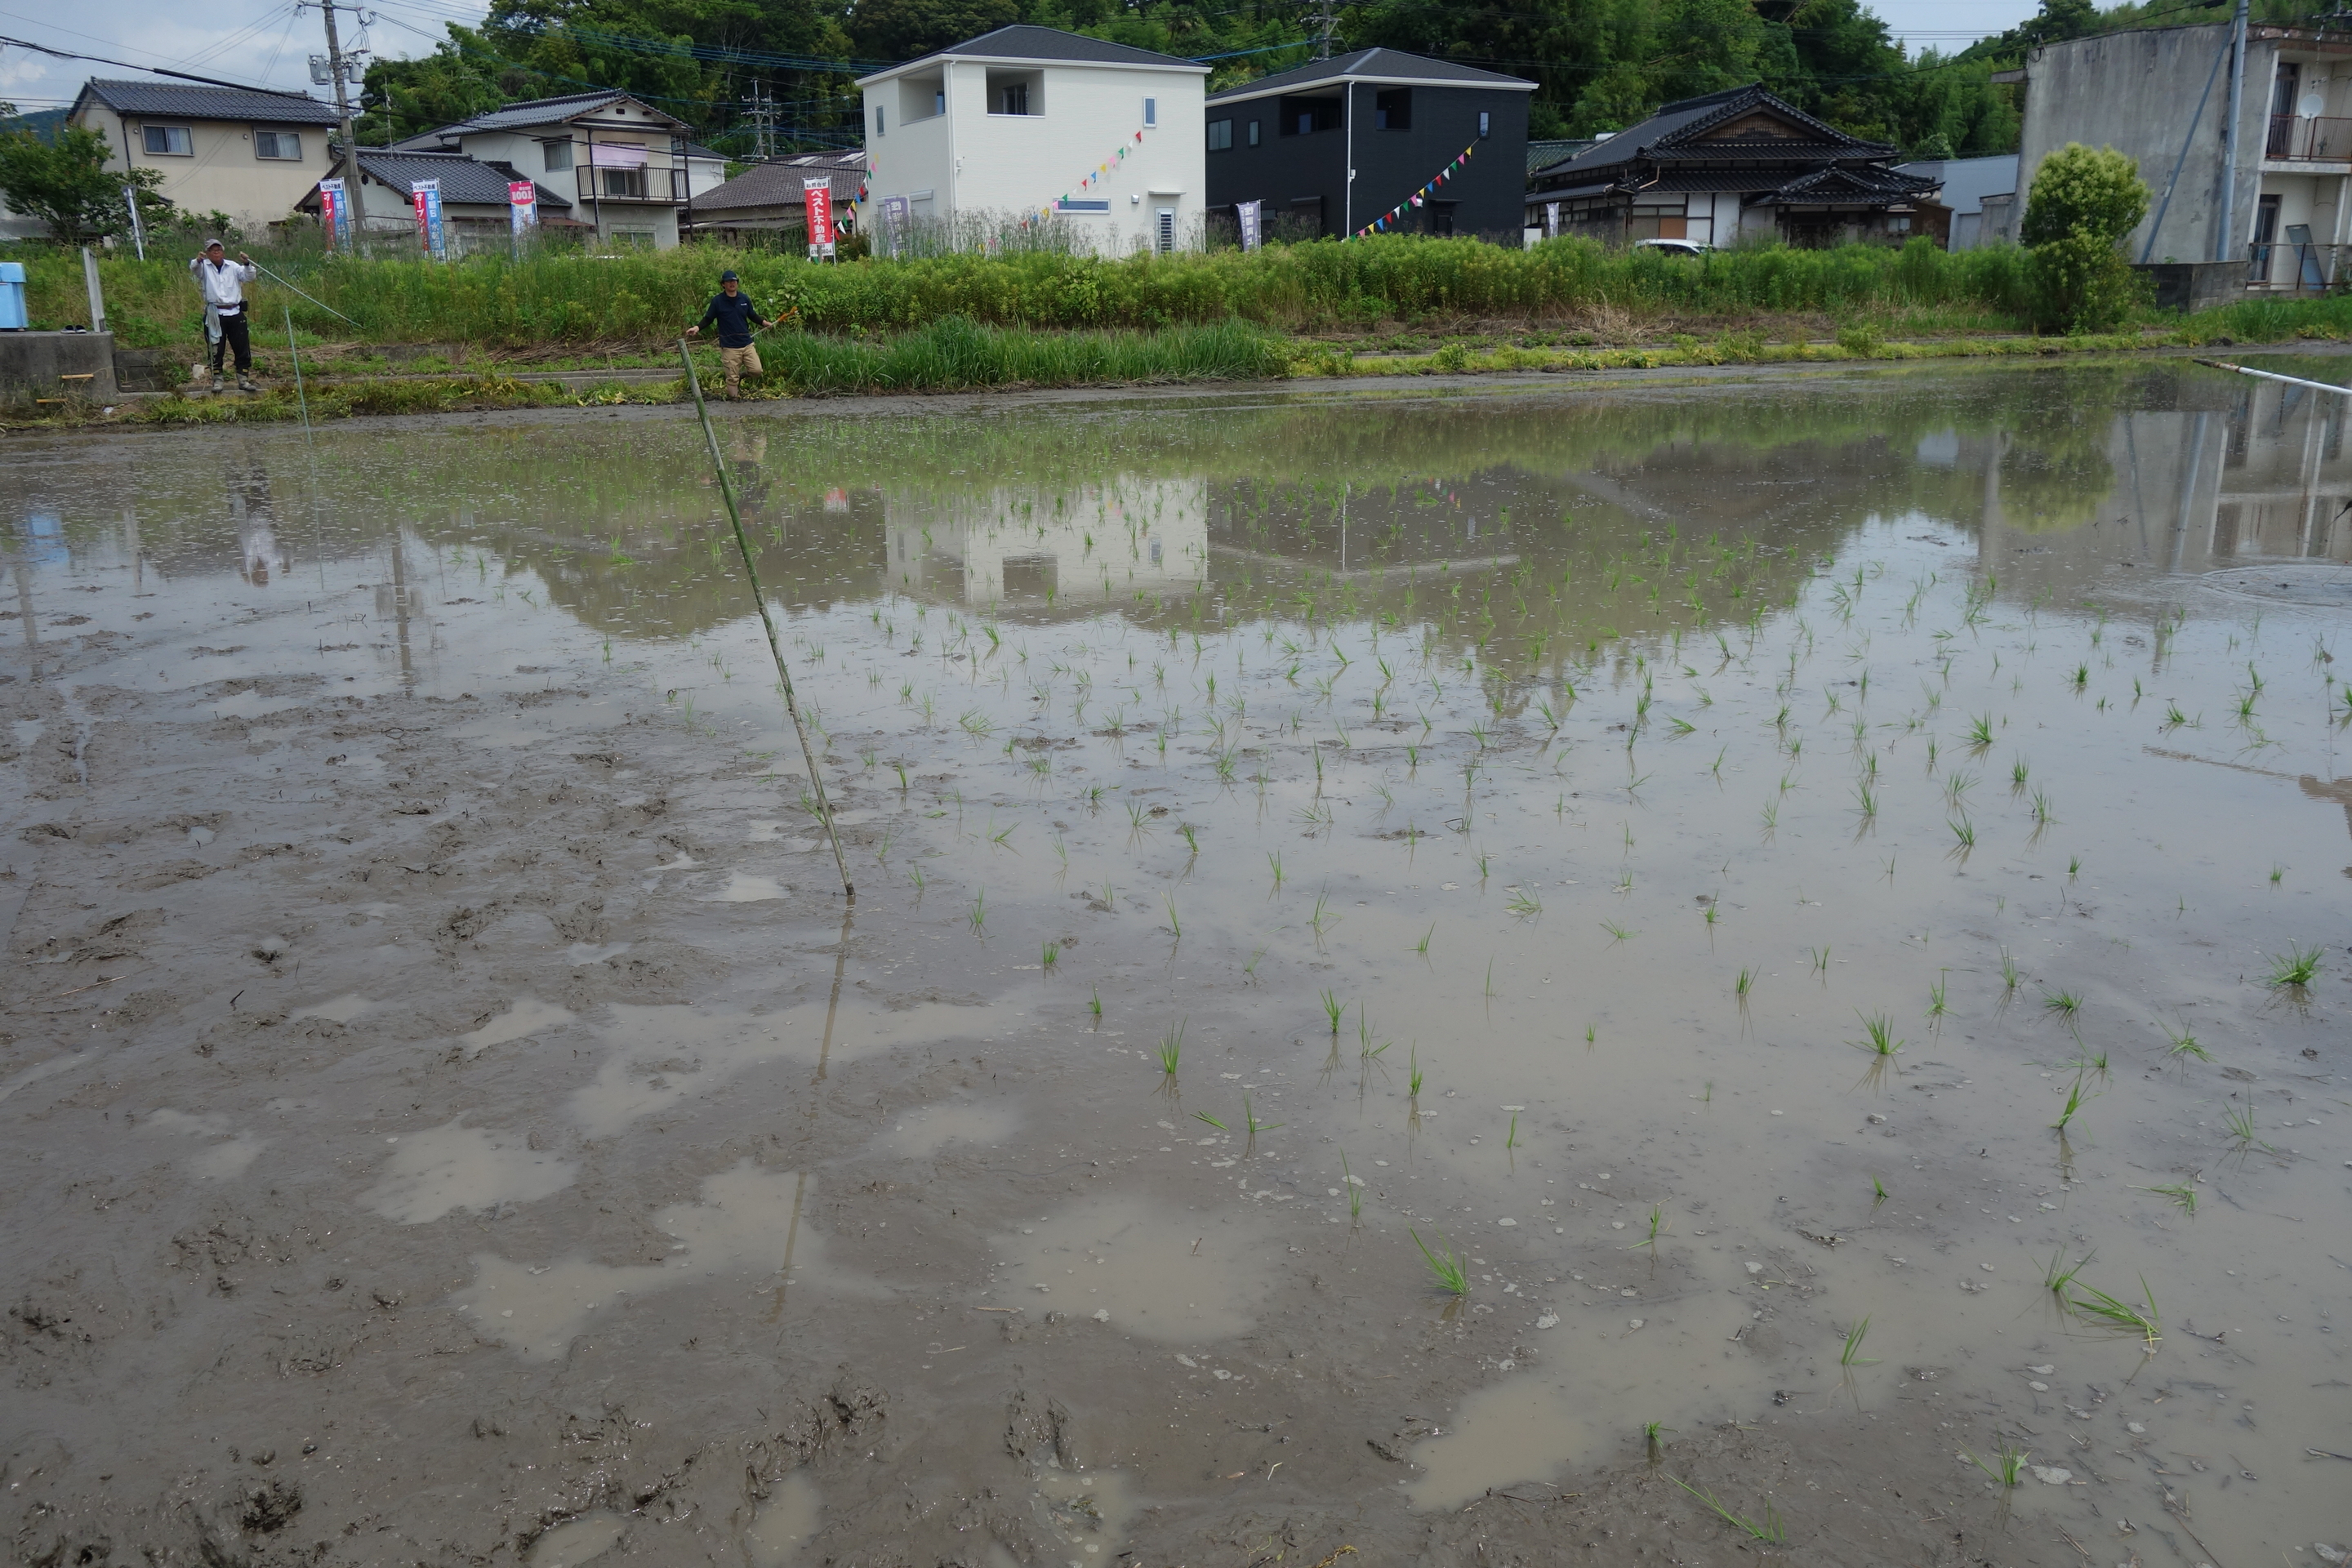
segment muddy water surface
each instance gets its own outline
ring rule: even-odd
[[[2352,1389],[2344,1341],[2352,1118],[2345,1091],[2352,477],[2338,401],[2181,365],[1366,395],[1258,393],[799,412],[722,427],[857,888],[843,898],[696,430],[667,416],[13,444],[5,476],[9,974],[0,1044],[8,1517],[19,1561],[1004,1563],[1364,1562],[1731,1561],[1760,1533],[1806,1562],[2241,1563],[2346,1545]]]

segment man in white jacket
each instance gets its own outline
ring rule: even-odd
[[[227,352],[233,350],[240,391],[256,392],[261,390],[251,376],[252,356],[245,286],[258,279],[259,270],[242,251],[234,264],[227,261],[221,240],[208,240],[201,256],[189,264],[205,302],[206,332],[211,344],[209,375],[201,374],[200,384],[217,387]]]

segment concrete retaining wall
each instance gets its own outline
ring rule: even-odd
[[[0,331],[0,402],[18,404],[78,396],[100,404],[114,402],[119,395],[113,363],[114,341],[111,333],[47,331]]]
[[[2245,261],[2192,263],[2175,262],[2134,266],[2134,270],[2154,280],[2154,303],[2160,308],[2178,309],[2193,312],[2246,299],[2249,267]]]

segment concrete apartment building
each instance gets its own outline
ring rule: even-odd
[[[330,170],[328,140],[337,121],[333,108],[305,96],[166,83],[92,79],[85,83],[68,117],[70,123],[102,135],[110,148],[110,168],[151,168],[163,175],[161,193],[177,210],[199,216],[220,211],[248,234],[288,218],[299,200]]]
[[[2333,284],[2352,224],[2352,33],[2309,26],[2251,26],[2242,66],[2233,164],[2230,157],[2231,26],[2215,24],[2128,31],[2048,45],[2032,52],[2023,68],[2025,100],[2018,189],[2021,202],[2043,157],[2071,142],[2114,147],[2134,158],[2156,198],[2126,247],[2133,261],[2242,264],[2232,281],[2257,291],[2311,289]]]
[[[1098,254],[1198,247],[1205,202],[1203,98],[1208,68],[1181,58],[1042,26],[1015,24],[861,79],[869,175],[868,234],[877,247],[887,247],[894,221],[929,231],[1052,216],[1070,222]]]

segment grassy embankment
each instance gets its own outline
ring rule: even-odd
[[[260,371],[285,377],[284,307],[310,371],[336,378],[312,391],[312,416],[676,399],[683,388],[664,379],[577,391],[517,378],[517,370],[671,365],[675,336],[697,316],[720,267],[734,266],[763,305],[798,310],[798,323],[762,337],[766,395],[1254,379],[1289,375],[1674,367],[1725,363],[2114,352],[2159,344],[2273,342],[2352,333],[2352,305],[2328,300],[2241,303],[2189,319],[2152,313],[2107,337],[2026,337],[2031,289],[2021,253],[2005,249],[1947,254],[1929,247],[1729,251],[1702,262],[1564,239],[1517,251],[1471,241],[1381,237],[1369,241],[1112,260],[1050,255],[944,258],[816,268],[796,259],[700,247],[657,253],[474,258],[457,264],[265,254],[255,316]],[[102,261],[110,319],[121,342],[197,357],[200,330],[183,258]],[[36,326],[87,324],[78,257],[33,251],[29,294]],[[295,399],[275,393],[253,399],[150,399],[130,416],[168,421],[292,418]]]

